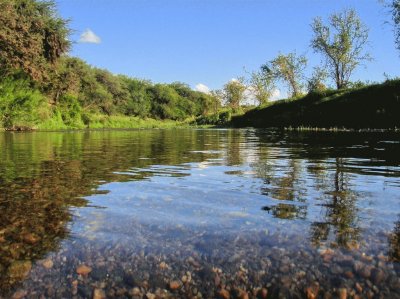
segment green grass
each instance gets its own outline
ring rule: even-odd
[[[231,125],[237,127],[244,127],[249,126],[253,127],[310,128],[336,128],[336,130],[345,128],[360,129],[392,129],[400,127],[400,80],[389,80],[384,83],[372,85],[356,89],[342,90],[328,90],[324,92],[315,93],[311,93],[299,99],[288,99],[279,101],[266,106],[251,110],[241,116],[232,117]]]
[[[87,117],[87,125],[82,122],[74,125],[67,125],[63,123],[62,119],[54,117],[38,125],[37,128],[39,130],[59,130],[82,129],[136,129],[159,128],[168,128],[181,127],[188,126],[188,121],[159,120],[149,118],[145,119],[142,119],[138,117],[119,115],[113,115],[109,116],[101,114],[89,114]]]

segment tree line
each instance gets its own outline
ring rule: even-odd
[[[181,120],[210,113],[219,108],[218,99],[213,95],[192,90],[188,85],[180,82],[169,84],[155,84],[150,81],[113,74],[106,70],[96,68],[77,58],[68,56],[68,52],[71,47],[69,21],[58,16],[54,1],[24,0],[0,0],[0,126],[8,128],[22,124],[32,125],[50,118],[55,118],[69,126],[89,124],[91,116],[98,114],[136,116],[142,118]]]
[[[311,76],[306,79],[304,72],[307,67],[308,60],[306,56],[298,54],[294,51],[289,53],[281,53],[276,57],[262,65],[258,70],[249,73],[248,78],[243,77],[227,82],[219,93],[222,100],[233,109],[237,109],[249,96],[256,100],[258,106],[262,106],[269,102],[278,83],[282,83],[287,86],[290,98],[298,98],[306,93],[323,91],[329,88],[328,81],[332,82],[337,90],[365,85],[361,82],[352,82],[351,77],[357,68],[372,59],[367,49],[369,42],[369,29],[361,20],[354,9],[346,9],[332,14],[325,21],[320,17],[315,17],[311,24],[312,38],[310,42],[310,47],[315,54],[320,54],[323,60],[321,66],[314,67]],[[390,6],[394,26],[397,47],[400,51],[400,0],[394,0],[386,5]]]
[[[281,53],[244,77],[240,77],[225,84],[222,89],[205,93],[193,90],[186,84],[179,82],[168,84],[155,84],[150,81],[113,74],[106,70],[93,67],[80,59],[67,55],[71,47],[69,21],[62,18],[57,14],[56,6],[54,0],[0,0],[0,104],[0,126],[7,127],[23,124],[31,126],[49,119],[56,119],[68,126],[89,125],[94,114],[136,116],[142,118],[147,118],[179,120],[210,115],[218,115],[222,105],[234,111],[239,111],[245,99],[249,94],[261,105],[268,104],[279,81],[287,85],[291,97],[297,98],[306,92],[322,91],[328,88],[327,80],[332,81],[337,89],[344,89],[354,86],[350,79],[357,67],[371,59],[366,47],[368,43],[368,28],[360,19],[355,10],[349,9],[332,14],[326,21],[319,17],[315,18],[311,24],[313,36],[309,46],[324,59],[323,67],[315,67],[310,78],[305,78],[304,72],[307,67],[307,56],[295,53]],[[390,6],[395,28],[397,46],[400,50],[400,0],[392,0]]]

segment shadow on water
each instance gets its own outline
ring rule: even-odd
[[[359,292],[363,297],[370,291],[382,295],[400,296],[395,290],[400,284],[397,275],[400,252],[399,211],[400,143],[398,134],[355,133],[304,133],[247,129],[243,130],[159,130],[32,133],[0,133],[0,288],[4,295],[15,289],[33,289],[50,297],[91,296],[89,285],[103,286],[109,296],[116,296],[115,289],[127,291],[120,296],[131,296],[127,289],[135,287],[145,290],[164,289],[171,276],[176,278],[189,271],[205,297],[213,297],[221,287],[238,286],[250,293],[257,287],[266,287],[273,296],[303,297],[310,282],[319,281],[320,294],[326,294],[334,288],[352,288],[355,282],[360,283],[364,290]],[[71,287],[79,277],[75,269],[84,262],[94,269],[86,284],[71,292]],[[179,290],[193,296],[193,285]],[[161,271],[158,266],[164,261],[170,265]],[[379,282],[382,286],[378,292],[372,287]],[[56,282],[55,291],[45,287]],[[387,286],[382,284],[381,276],[388,279]],[[368,256],[370,266],[364,263]]]

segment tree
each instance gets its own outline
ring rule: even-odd
[[[400,0],[392,0],[391,6],[392,18],[394,22],[395,32],[395,40],[397,47],[398,50],[400,50]]]
[[[212,97],[213,105],[212,110],[214,114],[217,114],[222,105],[223,100],[224,98],[224,94],[223,90],[217,89],[219,90],[211,90],[210,93],[211,99]]]
[[[271,74],[274,78],[279,79],[287,83],[291,94],[293,97],[300,96],[303,85],[302,82],[303,76],[303,72],[307,64],[307,58],[303,55],[297,56],[296,52],[293,52],[286,55],[280,54],[274,59],[261,67],[263,71]]]
[[[326,71],[320,67],[315,67],[313,71],[312,75],[310,79],[308,79],[307,86],[308,92],[321,91],[326,90],[326,86],[325,83],[324,83],[328,75]]]
[[[253,71],[250,75],[249,84],[249,88],[251,92],[257,101],[259,106],[266,104],[272,95],[274,86],[274,79],[271,73],[267,71],[261,69],[260,71]]]
[[[349,83],[350,78],[355,69],[364,61],[368,61],[372,59],[364,49],[368,42],[368,28],[362,23],[355,10],[352,9],[341,12],[332,14],[329,18],[328,25],[324,24],[320,17],[315,18],[311,26],[314,34],[311,42],[311,46],[315,52],[321,53],[325,58],[327,67],[329,74],[336,84],[337,89],[345,88]]]
[[[1,13],[0,22],[0,71],[5,75],[21,70],[33,79],[37,81],[41,81],[47,76],[49,68],[65,53],[69,50],[70,44],[68,37],[70,31],[67,27],[68,21],[57,16],[55,9],[55,3],[51,1],[25,0],[0,0],[0,9]]]
[[[234,79],[225,84],[223,88],[224,96],[226,102],[231,108],[235,110],[239,109],[239,108],[245,97],[246,86],[244,83],[244,78],[240,77],[238,79]]]

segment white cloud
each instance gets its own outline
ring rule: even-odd
[[[79,42],[82,43],[89,43],[100,44],[101,42],[101,41],[100,37],[95,34],[92,30],[88,29],[86,29],[80,36]]]
[[[195,90],[201,92],[208,94],[210,93],[210,88],[204,84],[200,83],[195,86]]]
[[[280,99],[281,95],[281,93],[279,89],[274,89],[272,92],[271,98],[270,99],[271,101],[275,101],[279,99]]]

